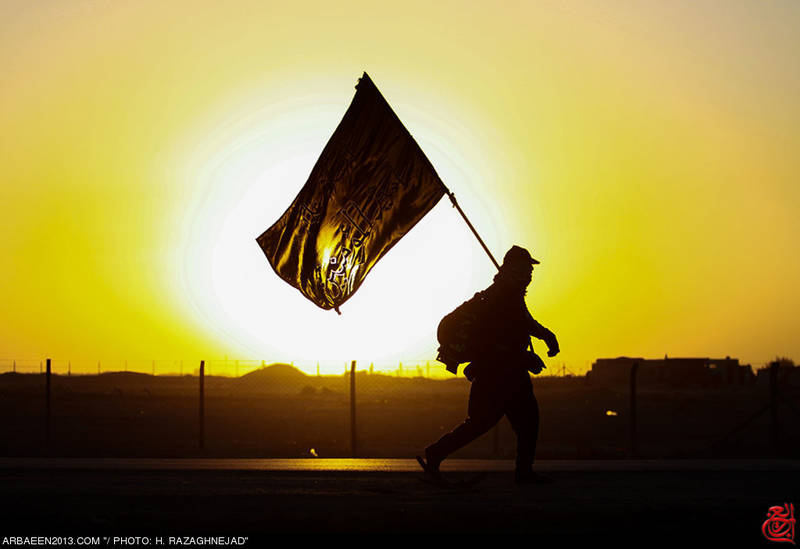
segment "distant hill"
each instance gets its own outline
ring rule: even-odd
[[[136,379],[152,378],[153,376],[150,374],[137,372],[123,371],[111,371],[109,372],[104,372],[100,373],[98,377],[102,378],[111,379],[118,379],[123,381],[127,380]]]
[[[306,380],[308,376],[298,369],[288,364],[276,363],[258,369],[240,377],[241,381],[254,382],[268,381],[286,383],[300,382]]]

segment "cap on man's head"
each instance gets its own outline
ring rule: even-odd
[[[516,245],[514,245],[508,250],[503,259],[503,266],[524,264],[529,266],[539,264],[540,262],[533,258],[530,253],[526,249]]]

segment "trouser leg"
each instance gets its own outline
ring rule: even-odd
[[[535,455],[539,429],[539,410],[538,403],[533,392],[529,376],[525,373],[526,379],[519,384],[510,399],[506,410],[506,414],[517,437],[517,444],[516,467],[517,471],[525,472],[531,470]]]
[[[470,392],[468,408],[468,415],[464,422],[451,431],[440,438],[437,442],[426,448],[426,453],[434,459],[440,461],[485,433],[490,429],[502,418],[504,411],[504,403],[498,394],[498,384],[495,379],[488,377],[474,379]]]

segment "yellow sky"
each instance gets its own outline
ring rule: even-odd
[[[302,362],[358,360],[377,363],[434,359],[437,320],[491,281],[492,267],[451,208],[443,201],[379,263],[339,316],[318,309],[274,275],[254,241],[289,205],[351,100],[356,79],[366,70],[422,147],[498,257],[514,242],[529,247],[541,261],[527,299],[535,317],[558,334],[563,351],[556,362],[582,373],[597,356],[734,356],[758,366],[778,354],[798,358],[800,165],[800,4],[792,0],[768,2],[306,2],[73,2],[6,1],[0,4],[0,205],[0,302],[0,359],[52,357],[80,360],[103,358],[160,359],[241,357]]]

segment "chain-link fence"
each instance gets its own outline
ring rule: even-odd
[[[92,361],[50,360],[49,375],[47,360],[5,360],[0,360],[0,452],[2,456],[58,455],[63,456],[154,457],[204,456],[235,457],[412,457],[466,418],[469,384],[463,376],[451,376],[437,362],[421,361],[398,365],[392,371],[372,365],[354,365],[282,364],[249,360],[185,361],[168,360]],[[665,390],[596,385],[586,376],[535,376],[534,385],[541,412],[538,458],[674,457],[796,455],[800,443],[796,426],[798,389],[789,376],[776,374],[768,383],[704,390]],[[493,430],[457,453],[457,457],[513,457],[516,437],[505,419]]]

